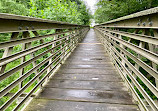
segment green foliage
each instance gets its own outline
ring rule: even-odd
[[[97,7],[98,7],[94,15],[95,17],[95,22],[97,23],[101,23],[114,19],[127,15],[137,12],[147,9],[158,6],[158,0],[99,0],[98,4],[97,2]]]
[[[28,13],[29,10],[26,8],[28,7],[26,7],[22,4],[15,2],[17,1],[11,0],[1,0],[0,3],[0,13],[7,13],[19,15],[28,15],[29,11]]]
[[[0,3],[0,13],[7,13],[19,15],[29,16],[39,18],[48,19],[58,21],[60,21],[72,23],[84,25],[89,25],[91,16],[88,9],[87,8],[83,1],[79,0],[41,0],[6,0],[1,0]]]

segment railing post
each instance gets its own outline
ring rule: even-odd
[[[31,43],[23,43],[22,46],[22,51],[23,51],[29,47],[30,45],[29,44]],[[28,32],[23,32],[22,37],[23,38],[29,38],[29,36]],[[22,64],[25,62],[26,58],[25,57],[27,56],[23,56],[20,61],[21,65]],[[23,67],[20,71],[20,75],[18,76],[22,76],[24,73],[24,69]],[[20,84],[19,88],[22,88],[23,86],[23,80]]]
[[[35,36],[38,37],[39,37],[39,35],[37,31],[32,31]],[[43,44],[44,42],[44,40],[42,39],[40,39],[40,44]],[[33,63],[33,66],[36,66],[37,64],[35,60]],[[35,57],[35,53],[34,53],[31,54],[33,59]],[[40,70],[36,70],[35,73],[35,75],[37,75],[39,71]],[[37,81],[38,83],[40,80],[40,78],[38,78]],[[43,85],[39,86],[42,87],[42,86]]]
[[[157,46],[155,45],[150,44],[149,49],[150,50],[155,53],[158,54],[158,44]],[[154,70],[157,70],[157,65],[153,62],[152,61],[152,66]],[[153,29],[154,34],[155,35],[153,36],[158,38],[158,33],[156,29],[154,31]],[[156,86],[158,89],[158,79],[155,79]],[[157,103],[158,105],[158,101],[157,99]],[[156,49],[157,49],[157,50],[156,51]]]
[[[6,47],[3,54],[2,58],[4,58],[12,54],[13,47]],[[13,32],[11,36],[10,40],[16,40],[19,34],[19,32]],[[7,64],[3,65],[0,67],[0,74],[4,73],[4,72],[6,68],[6,66]]]
[[[75,48],[78,44],[79,38],[79,34],[78,32],[80,31],[78,30],[77,30],[73,33],[75,34],[73,35],[78,34],[76,37],[75,40]]]

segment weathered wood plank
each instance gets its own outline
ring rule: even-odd
[[[105,81],[107,82],[112,81],[110,82],[114,81],[116,82],[117,81],[122,81],[120,77],[117,75],[112,74],[114,75],[108,75],[94,74],[57,74],[52,78],[55,79],[61,79],[66,80],[64,79],[69,80],[85,80],[89,81],[87,80],[94,81]]]
[[[81,80],[83,81],[79,80],[81,81],[75,80],[53,80],[55,79],[51,80],[50,81],[45,87],[54,88],[59,88],[74,89],[83,89],[96,90],[94,89],[98,90],[96,89],[100,90],[98,89],[107,90],[111,90],[115,91],[113,90],[117,91],[119,90],[122,91],[126,91],[128,90],[124,87],[123,86],[123,82],[113,82],[109,81],[111,82],[99,81],[95,80],[93,81]]]
[[[85,90],[71,89],[67,89],[51,88],[45,88],[40,94],[37,98],[42,99],[50,99],[54,100],[75,101],[92,102],[101,103],[105,103],[122,104],[135,104],[132,101],[132,99],[128,92],[124,91],[105,91],[100,89],[98,90]]]
[[[95,69],[61,69],[56,73],[65,74],[115,74],[116,76],[116,71],[115,70],[107,69],[97,69],[99,70]]]
[[[47,100],[41,99],[34,99],[32,103],[25,111],[136,111],[138,110],[137,106],[133,105],[127,105],[113,104],[97,103],[78,102],[66,101]]]

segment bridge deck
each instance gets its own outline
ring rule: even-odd
[[[120,77],[117,73],[112,64],[108,56],[104,51],[103,47],[97,39],[95,34],[93,30],[90,30],[84,40],[78,46],[75,50],[62,66],[60,69],[45,87],[38,97],[35,98],[25,110],[28,111],[85,111],[135,111],[139,109],[132,101],[132,97],[127,90],[123,84],[123,82]]]

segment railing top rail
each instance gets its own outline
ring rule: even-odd
[[[142,11],[132,14],[118,18],[104,23],[97,25],[96,26],[106,25],[109,24],[118,22],[123,21],[130,19],[133,19],[139,17],[146,16],[158,13],[158,7],[154,7],[156,8],[153,8]]]
[[[34,30],[39,30],[56,29],[66,29],[78,27],[90,27],[85,25],[71,24],[66,22],[56,21],[45,19],[43,19],[31,17],[16,15],[12,14],[0,13],[0,33],[13,32],[27,31]]]
[[[86,26],[84,25],[73,24],[66,22],[57,21],[46,19],[37,18],[33,17],[23,16],[13,14],[1,13],[0,14],[0,19],[5,19],[18,20],[31,21],[38,22],[42,22],[53,23],[67,25],[72,25],[76,26],[74,25],[79,26]]]

